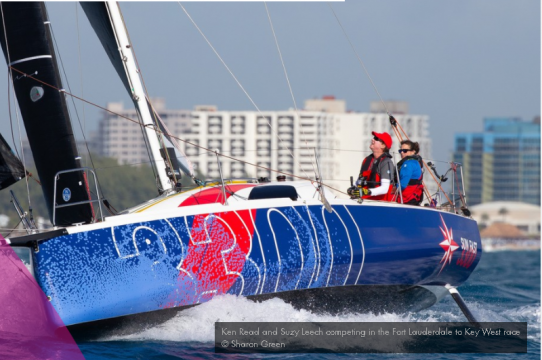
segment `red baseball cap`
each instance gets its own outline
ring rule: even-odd
[[[377,133],[373,131],[372,134],[374,136],[381,140],[387,147],[389,149],[391,149],[392,143],[392,139],[390,135],[386,132],[381,133]]]

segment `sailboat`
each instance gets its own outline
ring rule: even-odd
[[[113,216],[103,216],[104,203],[98,185],[92,186],[93,170],[81,167],[69,119],[43,3],[2,3],[1,42],[13,83],[54,229],[46,232],[31,231],[29,235],[7,239],[19,255],[24,252],[32,274],[66,326],[75,330],[102,329],[123,324],[128,321],[143,322],[171,317],[179,310],[203,303],[223,294],[232,294],[258,300],[276,297],[313,311],[411,311],[429,307],[449,293],[466,309],[456,288],[470,277],[481,256],[481,241],[476,221],[454,207],[444,208],[412,206],[388,202],[337,198],[320,179],[270,182],[266,179],[234,181],[222,178],[205,182],[197,180],[197,188],[184,192],[177,184],[181,172],[195,179],[191,163],[174,145],[175,140],[160,123],[143,88],[135,59],[118,4],[114,2],[86,2],[81,4],[119,76],[136,105],[151,154],[160,194],[157,198]]]

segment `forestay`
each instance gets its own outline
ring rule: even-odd
[[[102,2],[80,2],[93,28],[100,40],[106,52],[118,75],[135,104],[138,109],[137,99],[133,98],[133,92],[128,78],[126,74],[124,64],[119,51],[117,42],[114,31],[111,25],[106,3]],[[192,164],[178,145],[174,138],[171,137],[159,115],[154,110],[151,104],[147,98],[150,115],[157,129],[163,136],[164,147],[168,149],[169,157],[173,157],[171,161],[174,173],[179,170],[176,165],[180,168],[180,170],[189,176],[194,178],[193,168]],[[165,155],[163,151],[161,156]]]

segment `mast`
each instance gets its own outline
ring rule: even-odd
[[[159,189],[160,193],[168,192],[172,190],[172,185],[168,176],[165,161],[161,155],[160,150],[161,146],[155,128],[158,128],[153,120],[152,112],[147,102],[145,93],[136,64],[135,58],[131,44],[130,44],[119,6],[116,1],[105,1],[111,24],[117,43],[120,56],[123,61],[124,69],[129,82],[132,98],[141,118],[144,126],[144,132],[151,154],[152,165],[158,177]]]

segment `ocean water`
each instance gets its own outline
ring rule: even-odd
[[[218,297],[209,302],[182,312],[168,322],[133,335],[103,338],[96,341],[78,343],[86,360],[121,359],[324,359],[356,358],[371,359],[416,359],[429,356],[434,360],[445,359],[541,359],[540,296],[540,251],[503,251],[483,254],[481,262],[467,282],[458,289],[476,317],[481,322],[528,322],[528,354],[522,354],[252,354],[214,354],[214,321],[263,322],[291,321],[408,322],[463,322],[467,321],[450,295],[436,305],[419,313],[399,314],[388,313],[379,315],[347,313],[336,316],[328,315],[316,315],[304,310],[296,310],[281,300],[274,299],[259,303],[232,296]]]

